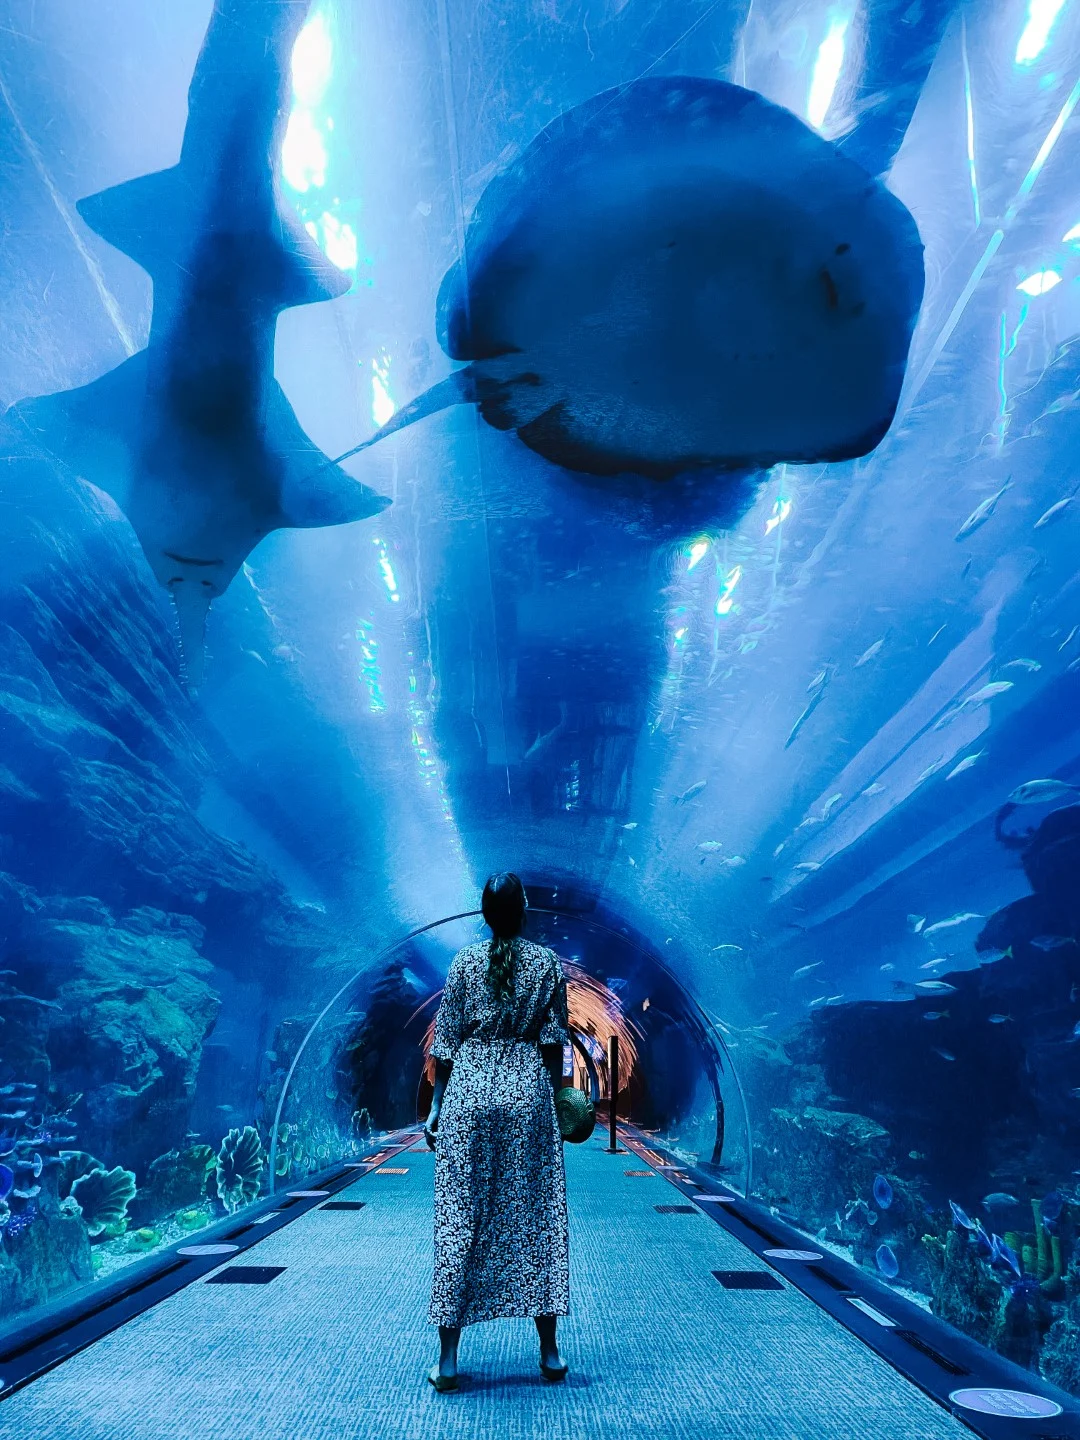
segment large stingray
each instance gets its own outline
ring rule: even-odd
[[[517,431],[526,445],[563,467],[601,477],[625,472],[661,480],[704,467],[729,471],[789,462],[839,461],[866,454],[883,438],[895,412],[923,287],[922,246],[911,214],[883,185],[791,114],[752,92],[717,80],[678,77],[641,80],[605,93],[555,119],[485,191],[470,222],[462,257],[443,280],[438,303],[440,339],[451,358],[471,363],[412,402],[358,450],[450,404],[475,401],[488,424]]]
[[[304,432],[273,374],[276,317],[286,308],[340,296],[350,279],[328,262],[279,193],[278,166],[288,107],[291,50],[311,0],[217,0],[189,90],[188,118],[178,165],[121,185],[80,202],[79,213],[98,234],[136,260],[153,277],[154,305],[148,348],[86,387],[21,403],[8,414],[43,449],[113,497],[130,521],[158,581],[170,591],[178,612],[189,683],[199,683],[206,613],[259,540],[276,528],[334,525],[372,516],[391,503],[331,465]]]

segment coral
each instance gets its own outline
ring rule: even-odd
[[[923,1244],[930,1259],[932,1278],[932,1311],[977,1341],[993,1348],[999,1340],[1003,1327],[1007,1295],[1000,1282],[979,1260],[976,1246],[962,1229],[951,1229],[943,1240],[933,1235],[923,1236]]]
[[[1073,1394],[1080,1394],[1080,1252],[1074,1258],[1064,1276],[1064,1305],[1046,1333],[1039,1364],[1040,1371],[1044,1377]]]
[[[141,1222],[191,1207],[206,1199],[209,1191],[209,1180],[216,1163],[216,1153],[210,1145],[198,1144],[179,1150],[171,1150],[155,1158],[149,1166],[131,1212],[133,1221]]]
[[[230,1214],[259,1195],[266,1157],[261,1140],[255,1128],[249,1125],[242,1130],[232,1128],[222,1141],[217,1158],[215,1180],[218,1198]]]
[[[888,1132],[873,1120],[854,1112],[834,1111],[808,1105],[799,1110],[781,1107],[772,1109],[762,1140],[768,1154],[762,1160],[762,1170],[774,1190],[782,1184],[784,1193],[778,1196],[813,1230],[832,1221],[839,1197],[870,1196],[875,1174],[883,1170],[890,1143]]]
[[[126,1224],[126,1210],[136,1192],[135,1175],[119,1165],[109,1171],[99,1167],[75,1180],[71,1188],[71,1195],[78,1205],[88,1233],[92,1236],[121,1233]]]
[[[153,1227],[143,1227],[129,1234],[127,1245],[129,1251],[142,1253],[152,1249],[161,1243],[161,1232]]]

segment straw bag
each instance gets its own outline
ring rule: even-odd
[[[555,1107],[560,1133],[563,1140],[572,1143],[582,1143],[592,1135],[595,1124],[595,1108],[592,1101],[582,1090],[575,1087],[568,1086],[559,1089],[555,1095]]]

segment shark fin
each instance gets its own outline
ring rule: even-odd
[[[6,421],[38,450],[52,456],[58,463],[111,496],[119,507],[125,510],[130,494],[131,478],[146,385],[146,354],[142,351],[107,374],[85,386],[16,403],[7,413]]]
[[[339,464],[394,434],[434,414],[458,404],[476,403],[480,398],[479,390],[480,380],[473,366],[467,366],[434,385],[403,407],[370,438],[337,457],[333,464]]]
[[[326,457],[304,432],[280,386],[275,381],[270,394],[267,418],[266,445],[282,464],[279,528],[312,528],[350,523],[376,515],[389,506],[391,501],[349,475]]]
[[[134,179],[80,200],[76,208],[87,225],[108,243],[137,262],[157,282],[184,262],[185,238],[205,232],[202,244],[215,235],[223,242],[241,240],[245,248],[245,267],[262,297],[275,302],[282,309],[336,298],[348,291],[352,282],[350,276],[331,263],[297,218],[280,203],[273,223],[267,229],[241,231],[228,223],[228,209],[223,205],[221,216],[207,228],[200,210],[207,202],[202,185],[198,190],[190,183],[187,166],[181,165]]]

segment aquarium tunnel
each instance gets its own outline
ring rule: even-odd
[[[1080,2],[1046,0],[0,0],[0,1434],[47,1440],[587,1435],[614,1427],[657,1440],[1080,1438]],[[571,1306],[559,1329],[566,1383],[539,1374],[527,1317],[466,1327],[456,1395],[424,1383],[439,1342],[429,1321],[436,1161],[423,1132],[436,1089],[433,1030],[453,956],[488,939],[480,898],[490,874],[519,874],[529,903],[524,937],[559,955],[568,999],[562,1079],[592,1103],[595,1129],[565,1146]]]

